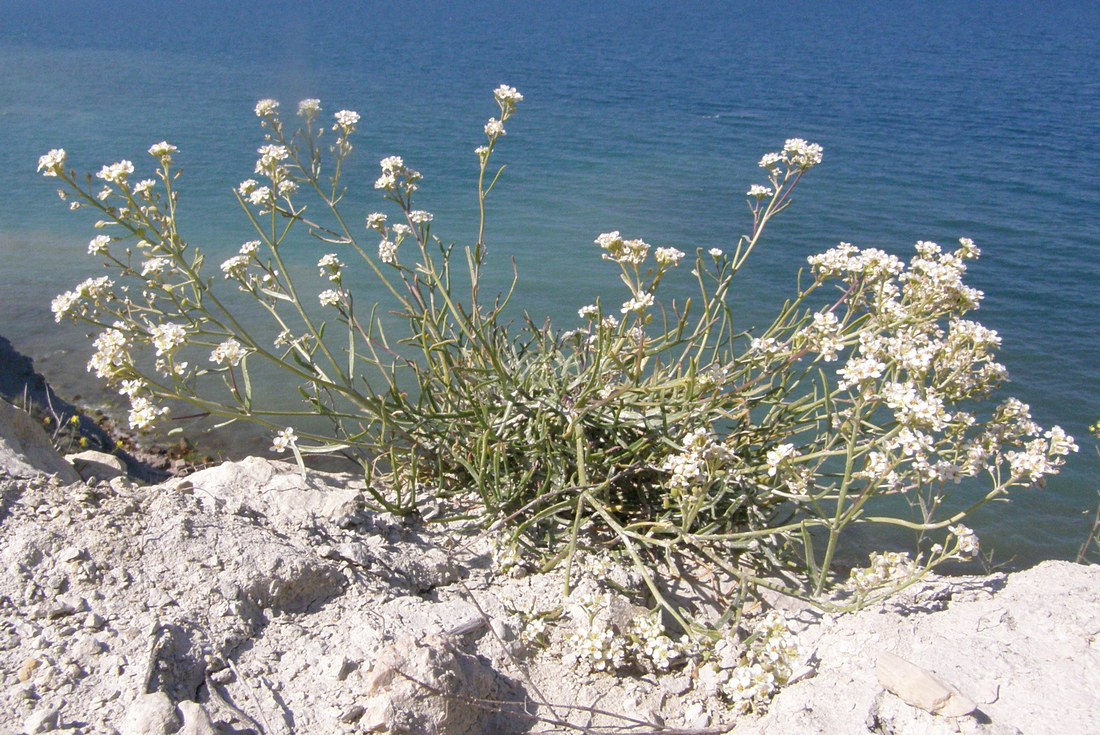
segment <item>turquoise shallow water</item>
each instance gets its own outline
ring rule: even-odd
[[[1095,390],[1100,302],[1098,283],[1100,122],[1100,10],[1094,4],[924,3],[910,9],[859,2],[825,10],[814,4],[633,3],[629,4],[419,3],[413,9],[366,2],[356,9],[302,3],[115,3],[108,17],[86,3],[50,3],[30,9],[0,1],[6,15],[0,34],[0,255],[0,330],[64,391],[94,397],[95,385],[82,369],[89,350],[78,329],[54,327],[48,309],[51,297],[87,275],[90,222],[65,210],[33,168],[39,154],[60,145],[86,171],[123,157],[141,161],[149,144],[166,138],[181,148],[185,221],[191,241],[228,256],[249,233],[228,192],[250,172],[260,134],[250,110],[257,98],[321,97],[328,111],[347,107],[363,113],[354,177],[361,178],[365,212],[379,206],[370,188],[378,158],[397,153],[427,176],[419,203],[436,214],[436,235],[467,243],[475,234],[474,156],[494,86],[508,82],[527,96],[500,152],[509,169],[494,201],[489,243],[500,263],[514,256],[524,277],[521,302],[533,314],[566,319],[609,283],[590,243],[609,229],[684,249],[727,245],[747,226],[742,191],[761,179],[755,161],[793,136],[822,143],[826,162],[812,173],[743,280],[737,297],[747,326],[760,322],[788,292],[803,258],[843,240],[905,254],[919,238],[949,244],[962,235],[973,237],[985,251],[970,280],[988,295],[978,318],[1002,334],[1014,393],[1030,404],[1041,424],[1059,423],[1081,439],[1082,451],[1048,487],[982,513],[974,524],[1019,561],[1072,556],[1088,528],[1081,512],[1095,506],[1097,458],[1084,429],[1100,416]],[[303,249],[302,263],[312,263],[317,253]]]

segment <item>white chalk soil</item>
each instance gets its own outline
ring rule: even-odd
[[[228,734],[341,733],[959,733],[1100,733],[1100,568],[1053,561],[1009,576],[933,578],[870,610],[829,616],[798,605],[792,609],[802,646],[811,656],[803,678],[780,691],[765,712],[738,715],[705,687],[693,666],[673,666],[669,671],[579,672],[569,659],[568,617],[547,624],[546,646],[530,645],[522,637],[526,622],[564,608],[562,576],[496,572],[489,542],[474,529],[409,521],[366,510],[362,482],[351,476],[299,471],[292,465],[253,458],[144,488],[122,476],[93,484],[43,475],[41,447],[27,452],[28,438],[0,430],[0,619],[0,733]],[[629,617],[642,611],[624,603],[617,614]]]

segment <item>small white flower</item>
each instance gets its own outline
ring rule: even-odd
[[[248,195],[248,199],[253,205],[262,206],[270,202],[271,198],[271,191],[267,186],[254,189]]]
[[[244,274],[250,262],[250,257],[247,255],[236,255],[223,262],[220,267],[221,271],[225,274],[225,278],[241,278]]]
[[[133,193],[136,195],[144,195],[151,191],[156,186],[156,181],[152,179],[143,179],[133,186]]]
[[[164,323],[151,328],[151,340],[156,349],[156,356],[169,354],[185,343],[187,334],[186,330],[182,325],[171,323]]]
[[[80,294],[74,291],[69,291],[56,296],[51,303],[51,310],[54,314],[55,322],[60,322],[65,316],[70,316],[73,309],[80,301]]]
[[[298,105],[298,115],[307,119],[313,119],[321,110],[321,104],[319,99],[312,98],[308,98],[300,101]]]
[[[243,256],[250,257],[255,256],[257,253],[261,244],[257,239],[253,241],[249,241],[242,244],[239,250],[239,254]]]
[[[103,166],[96,176],[110,183],[121,184],[125,182],[128,176],[134,172],[134,165],[128,160],[123,160],[113,164]]]
[[[230,338],[217,346],[212,352],[209,359],[213,362],[220,364],[227,363],[232,366],[236,366],[248,353],[237,340]]]
[[[124,395],[131,398],[138,396],[146,387],[143,381],[138,379],[126,380],[121,381],[119,391],[120,395]]]
[[[642,291],[625,303],[620,310],[622,314],[627,314],[632,312],[641,313],[654,304],[654,298],[652,294],[647,292]]]
[[[781,464],[787,460],[797,456],[794,445],[789,443],[779,445],[767,452],[766,457],[766,461],[769,476],[775,476]]]
[[[87,251],[89,255],[99,255],[108,254],[108,247],[111,241],[111,237],[104,235],[100,235],[90,240]]]
[[[792,166],[805,170],[821,163],[823,156],[823,148],[817,144],[812,144],[800,138],[793,138],[786,141],[784,147],[784,152]]]
[[[178,148],[165,141],[152,145],[147,152],[152,156],[166,162],[170,162],[171,155],[178,152]]]
[[[384,213],[373,212],[366,219],[366,228],[377,231],[381,234],[383,230],[387,221],[387,217]]]
[[[279,107],[279,102],[273,99],[263,99],[258,101],[255,107],[255,113],[257,117],[264,117],[272,115],[276,113]]]
[[[258,182],[253,179],[248,179],[240,183],[237,190],[241,197],[247,197],[258,187]]]
[[[422,210],[414,210],[409,213],[409,219],[415,224],[422,224],[430,222],[433,220],[433,215],[429,212]]]
[[[501,84],[494,92],[494,96],[498,103],[508,106],[514,106],[524,100],[523,95],[518,92],[516,88]]]
[[[346,133],[352,132],[360,120],[360,116],[357,112],[348,110],[342,110],[335,113],[334,117],[336,124],[333,128],[334,132],[340,130]]]
[[[397,261],[397,245],[392,241],[388,239],[384,239],[379,243],[378,250],[379,259],[384,263],[394,265]]]
[[[129,420],[131,428],[138,429],[144,428],[154,421],[158,415],[162,415],[168,412],[167,407],[156,407],[148,398],[137,396],[132,398],[131,405],[131,409],[129,413]]]
[[[331,289],[329,289],[318,294],[319,301],[322,306],[336,306],[340,304],[342,300],[340,291]]]
[[[420,173],[406,167],[401,156],[389,156],[380,161],[381,175],[375,182],[375,189],[391,190],[397,186],[400,179],[404,182],[403,189],[408,193],[416,190],[416,183],[422,178]]]
[[[299,189],[298,183],[289,179],[283,179],[278,182],[277,189],[277,194],[281,197],[289,197],[296,193]]]
[[[499,138],[506,135],[506,131],[501,121],[491,117],[484,127],[485,135],[491,139]]]
[[[594,319],[598,317],[599,313],[599,307],[593,304],[582,307],[578,310],[578,316],[582,319]]]
[[[964,557],[971,558],[977,555],[980,547],[977,535],[971,529],[961,524],[949,527],[949,532],[957,538],[958,548],[958,553]]]
[[[685,256],[684,252],[672,247],[659,247],[654,252],[654,258],[658,265],[666,267],[672,267],[678,265]]]
[[[296,445],[297,437],[292,427],[287,427],[277,433],[273,441],[272,450],[276,452],[281,453]]]
[[[326,277],[331,281],[340,281],[341,271],[344,265],[333,252],[325,255],[318,261],[317,265],[319,269],[319,276]]]
[[[763,199],[772,196],[774,192],[771,188],[760,185],[752,185],[747,192],[747,196],[759,199]]]
[[[273,178],[277,173],[284,170],[279,167],[279,162],[286,160],[289,156],[289,151],[285,146],[272,144],[268,144],[256,149],[260,156],[255,165],[254,173],[263,174]]]
[[[59,148],[57,149],[51,149],[47,154],[40,156],[38,164],[37,171],[42,173],[43,177],[57,177],[59,173],[63,173],[66,157],[66,153],[64,149]]]
[[[167,268],[171,265],[171,261],[163,257],[155,257],[145,261],[141,273],[142,277],[147,277],[151,275],[160,275]]]

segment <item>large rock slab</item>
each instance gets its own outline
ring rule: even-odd
[[[6,401],[0,399],[0,467],[14,477],[26,478],[40,473],[57,476],[62,483],[80,482],[81,478],[74,468],[59,455],[45,431],[27,414]]]
[[[1005,577],[941,579],[872,609],[836,617],[825,617],[807,629],[802,641],[815,648],[819,663],[816,675],[780,691],[763,719],[741,723],[734,731],[737,735],[815,733],[889,733],[893,735],[935,735],[961,732],[999,734],[1056,732],[1062,735],[1089,735],[1100,732],[1100,695],[1094,683],[1100,680],[1100,566],[1051,561]],[[894,665],[882,681],[884,653],[903,658],[912,667],[906,682]],[[970,706],[976,704],[975,712],[952,718]],[[896,687],[905,698],[889,691]]]

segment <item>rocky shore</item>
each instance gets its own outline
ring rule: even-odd
[[[570,732],[601,733],[1100,733],[1100,567],[1051,562],[1009,576],[934,578],[873,609],[837,616],[782,602],[807,658],[799,680],[780,691],[765,712],[737,715],[718,698],[691,664],[663,672],[581,673],[571,660],[568,622],[551,614],[567,606],[560,575],[499,573],[490,541],[475,529],[400,519],[366,510],[361,479],[348,475],[298,471],[294,466],[252,457],[153,485],[85,464],[83,476],[55,452],[38,424],[5,403],[0,421],[0,563],[0,664],[6,693],[0,700],[0,732],[21,733],[451,733]],[[534,618],[549,623],[537,641],[528,633]],[[617,613],[628,618],[640,612],[626,604]]]

